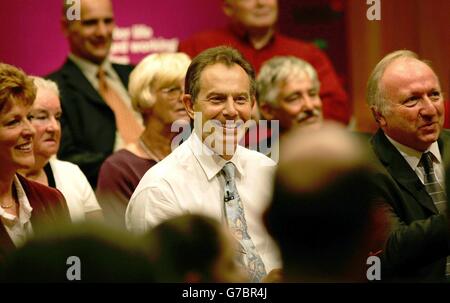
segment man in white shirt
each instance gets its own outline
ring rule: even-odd
[[[379,177],[379,193],[388,207],[393,226],[383,254],[382,265],[385,279],[424,281],[442,281],[449,274],[450,264],[446,264],[446,258],[450,253],[450,230],[447,217],[449,209],[445,191],[445,183],[443,163],[444,151],[448,153],[450,140],[449,131],[442,131],[444,116],[444,101],[438,77],[426,62],[419,60],[417,54],[406,50],[390,53],[379,62],[369,78],[367,98],[369,105],[380,128],[372,139],[372,147],[385,170]]]
[[[235,238],[251,238],[250,248],[244,247],[244,251],[255,249],[264,265],[266,273],[281,266],[278,250],[262,224],[262,215],[269,201],[271,192],[271,178],[276,164],[272,160],[257,152],[249,150],[237,144],[243,132],[243,122],[250,119],[252,108],[255,101],[255,84],[254,71],[248,62],[244,60],[239,52],[229,47],[219,47],[206,50],[194,58],[187,72],[185,83],[186,94],[183,99],[187,112],[194,121],[194,131],[188,139],[167,157],[149,170],[144,176],[132,196],[126,212],[126,225],[130,231],[142,233],[165,219],[185,213],[199,213],[213,217],[229,225],[231,230],[240,234]],[[238,223],[242,226],[230,226],[230,217],[234,215],[229,209],[230,202],[238,201],[243,211],[243,217]],[[232,185],[226,180],[225,166],[234,168],[235,178],[231,181]]]

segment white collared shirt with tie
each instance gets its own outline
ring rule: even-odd
[[[126,211],[126,226],[131,232],[143,233],[164,220],[185,213],[194,213],[206,215],[225,223],[224,204],[224,190],[225,180],[221,171],[227,161],[215,154],[211,156],[211,151],[204,145],[196,135],[192,134],[188,139],[163,160],[153,167],[144,175],[131,198]],[[230,161],[236,166],[236,186],[243,204],[249,233],[261,257],[268,273],[275,268],[281,268],[281,261],[278,249],[263,225],[262,215],[270,201],[272,190],[272,178],[275,167],[275,162],[260,153],[238,146],[235,153]]]
[[[445,177],[443,164],[441,155],[437,141],[431,144],[431,145],[426,151],[422,152],[415,150],[404,145],[398,142],[386,135],[387,138],[394,146],[400,153],[414,171],[422,183],[425,185],[425,171],[420,162],[422,155],[426,152],[431,152],[433,155],[433,169],[437,180],[441,187],[445,191]],[[447,258],[446,273],[448,277],[450,274],[450,255]]]

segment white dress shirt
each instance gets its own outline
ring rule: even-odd
[[[404,158],[421,181],[424,184],[424,178],[425,172],[420,162],[423,153],[427,152],[431,152],[433,155],[433,168],[438,181],[443,189],[445,189],[444,168],[443,169],[442,159],[437,141],[431,144],[427,150],[423,152],[418,151],[402,144],[398,142],[386,135],[387,138],[394,146]]]
[[[77,222],[84,221],[86,213],[101,210],[93,190],[84,174],[77,165],[66,161],[62,161],[52,157],[49,162],[54,176],[56,188],[63,194],[66,200],[70,216],[73,222]]]
[[[32,211],[33,210],[31,206],[24,190],[17,176],[14,176],[14,183],[19,203],[19,217],[15,216],[8,213],[0,206],[0,216],[2,223],[15,246],[18,247],[22,246],[26,241],[27,239],[33,235],[33,231],[30,219]]]
[[[142,178],[131,198],[126,211],[126,226],[131,232],[142,233],[164,220],[185,213],[196,213],[212,217],[226,224],[226,219],[224,215],[224,190],[225,180],[221,172],[226,160],[211,152],[194,133],[189,138],[168,156],[150,169]],[[270,201],[272,190],[272,178],[275,167],[275,162],[260,153],[238,146],[235,153],[230,161],[236,166],[236,186],[244,207],[245,215],[250,236],[265,265],[267,272],[275,268],[281,268],[281,263],[278,249],[263,225],[262,214]]]

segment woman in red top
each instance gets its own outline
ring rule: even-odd
[[[10,65],[0,63],[0,192],[0,261],[8,251],[20,246],[31,236],[39,230],[39,226],[48,225],[48,223],[56,223],[59,219],[69,221],[67,206],[64,197],[57,191],[23,178],[16,173],[18,169],[29,167],[34,164],[33,147],[33,139],[35,132],[28,119],[28,115],[36,95],[36,89],[32,80],[20,70]]]

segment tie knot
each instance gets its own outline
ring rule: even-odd
[[[230,180],[234,180],[235,174],[235,167],[233,163],[231,162],[227,162],[222,169],[225,175],[225,179],[228,181]]]
[[[97,77],[99,81],[99,87],[101,91],[104,90],[106,90],[108,86],[106,80],[107,73],[106,72],[102,67],[101,65],[98,69],[97,73]]]
[[[433,171],[433,156],[431,152],[426,152],[422,154],[421,161],[422,165],[424,169],[427,174],[431,171]]]

